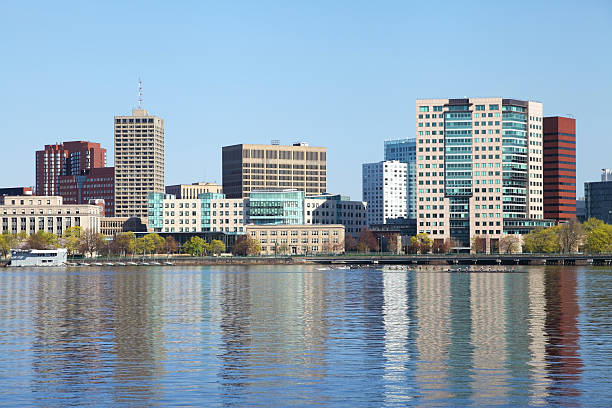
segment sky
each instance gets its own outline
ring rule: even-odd
[[[361,164],[383,160],[383,140],[415,137],[415,98],[499,96],[543,102],[544,116],[571,115],[577,119],[577,193],[583,195],[583,182],[599,180],[601,168],[612,167],[612,134],[609,127],[612,91],[612,1],[415,2],[401,1],[257,1],[9,2],[0,2],[0,187],[31,186],[35,181],[35,152],[47,144],[75,140],[98,142],[108,150],[108,165],[113,165],[113,116],[129,114],[137,104],[137,78],[143,81],[143,108],[165,120],[166,185],[210,180],[221,183],[221,146],[242,143],[268,143],[275,138],[287,145],[299,141],[327,147],[328,191],[361,199]]]

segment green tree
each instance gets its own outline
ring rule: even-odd
[[[140,245],[143,253],[146,254],[152,254],[156,251],[160,239],[163,243],[163,240],[158,234],[147,234],[146,236],[142,237],[142,241]]]
[[[546,228],[540,227],[523,236],[523,251],[531,253],[550,253],[559,252],[559,240],[556,228],[552,227]]]
[[[420,233],[415,236],[411,237],[410,240],[409,250],[410,252],[414,251],[414,253],[419,252],[422,254],[426,254],[430,252],[432,247],[433,242],[429,235],[425,233]]]
[[[203,254],[207,246],[205,241],[201,238],[197,236],[193,236],[182,246],[183,252],[189,254],[193,256],[199,256]]]
[[[134,232],[122,232],[113,237],[113,251],[117,254],[123,256],[128,254],[132,254],[136,252],[136,238]]]
[[[612,225],[607,224],[600,220],[595,218],[589,218],[583,225],[585,233],[585,251],[592,253],[599,253],[612,252]]]
[[[53,249],[58,248],[59,244],[58,236],[52,233],[42,230],[30,235],[27,240],[28,244],[31,249]]]
[[[64,242],[63,241],[63,245],[67,250],[69,255],[73,255],[79,251],[80,242],[83,234],[83,229],[79,226],[74,226],[66,229],[62,237]]]
[[[11,249],[7,238],[9,234],[1,234],[0,237],[0,254],[1,252],[3,259],[7,256]]]
[[[224,252],[225,252],[226,248],[224,243],[220,240],[212,240],[209,246],[211,252],[214,254],[218,255]]]

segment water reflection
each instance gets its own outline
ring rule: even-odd
[[[611,305],[612,277],[592,269],[531,267],[523,273],[463,273],[363,270],[318,271],[310,267],[237,267],[233,268],[167,268],[132,270],[11,271],[0,276],[0,377],[7,378],[9,400],[26,405],[157,405],[179,400],[191,405],[228,406],[324,405],[378,406],[443,405],[581,405],[587,390],[597,388],[600,398],[610,398],[610,392],[600,383],[610,369],[606,359],[610,351],[610,324],[603,309]]]

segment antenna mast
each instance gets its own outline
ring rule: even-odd
[[[142,101],[142,82],[140,78],[138,80],[138,109],[141,109]]]

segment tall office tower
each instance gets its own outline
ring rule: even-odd
[[[395,160],[391,161],[383,161],[375,163],[366,163],[362,165],[362,187],[363,201],[367,202],[366,211],[366,221],[367,225],[386,223],[388,219],[401,218],[407,218],[406,182],[407,176],[407,164]]]
[[[384,142],[384,160],[396,160],[407,164],[407,192],[406,196],[407,200],[407,218],[416,218],[416,138],[410,139],[388,140]]]
[[[159,117],[149,115],[147,111],[140,108],[133,109],[131,116],[114,116],[115,164],[115,217],[146,217],[148,213],[148,194],[154,192],[164,193],[164,121]]]
[[[535,226],[551,224],[543,221],[542,103],[498,98],[470,98],[466,99],[422,99],[416,101],[417,169],[417,231],[427,233],[434,239],[442,240],[452,238],[460,250],[468,250],[473,237],[478,236],[486,239],[488,249],[495,251],[502,234],[524,234]]]
[[[75,141],[52,145],[45,145],[44,150],[36,151],[36,195],[59,195],[59,177],[63,175],[78,175],[87,170],[106,166],[106,149],[100,147],[100,143],[92,143],[84,141]]]
[[[574,118],[558,117],[544,117],[543,122],[543,178],[544,188],[543,192],[544,206],[544,218],[553,219],[560,223],[576,217],[576,123]]]
[[[229,198],[247,198],[252,190],[273,189],[296,189],[302,191],[307,195],[317,195],[326,192],[326,147],[310,147],[307,143],[299,142],[291,146],[279,145],[241,144],[222,147],[222,164],[223,192]]]

